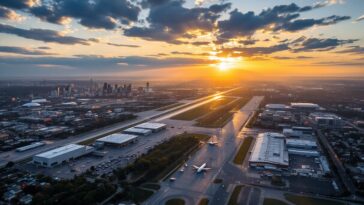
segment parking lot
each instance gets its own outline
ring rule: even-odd
[[[178,124],[178,122],[169,121],[166,129],[148,136],[140,136],[136,142],[123,147],[110,146],[106,146],[96,151],[104,156],[97,156],[93,154],[86,155],[79,158],[55,167],[48,168],[37,166],[29,162],[24,164],[20,164],[19,168],[36,173],[42,174],[56,178],[65,179],[70,179],[87,171],[90,170],[95,177],[98,176],[111,174],[114,169],[125,166],[139,156],[155,146],[176,135],[181,134],[185,131],[190,132],[208,134],[213,134],[214,129],[191,127]]]

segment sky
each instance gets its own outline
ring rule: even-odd
[[[219,78],[249,76],[253,78],[270,78],[286,76],[325,77],[356,77],[364,76],[364,0],[129,0],[0,0],[0,78],[33,78],[72,77],[81,76],[90,78],[105,77],[146,77],[171,80],[188,79],[196,79],[212,76]]]

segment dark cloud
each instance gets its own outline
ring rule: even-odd
[[[7,53],[11,53],[27,55],[55,55],[52,53],[50,53],[42,51],[36,50],[32,50],[25,48],[20,47],[4,46],[0,46],[0,52]]]
[[[41,47],[37,47],[37,49],[47,50],[52,49],[50,47],[46,46],[39,46]]]
[[[281,44],[279,44],[267,47],[239,47],[224,49],[221,55],[224,56],[248,56],[267,55],[278,52],[283,51],[289,50],[289,44],[285,43]]]
[[[334,15],[329,17],[318,19],[300,19],[288,22],[285,23],[279,26],[274,29],[275,31],[282,30],[288,31],[292,32],[301,30],[309,28],[316,25],[320,26],[325,25],[330,25],[338,23],[338,22],[350,19],[350,17],[348,16],[338,16]]]
[[[309,38],[301,37],[293,41],[295,46],[298,46],[291,51],[295,52],[301,52],[320,51],[325,51],[334,49],[345,44],[348,44],[353,43],[358,40],[352,39],[346,40],[342,40],[334,38],[321,39],[317,38]]]
[[[257,41],[258,43],[258,40],[252,39],[247,39],[245,40],[240,40],[239,43],[245,45],[254,45]]]
[[[244,13],[237,10],[230,12],[229,18],[218,22],[219,35],[217,37],[217,43],[223,43],[229,41],[231,38],[248,37],[252,36],[256,31],[260,30],[276,32],[281,31],[288,31],[293,32],[309,28],[316,25],[321,26],[334,24],[351,18],[348,16],[337,16],[335,15],[319,19],[298,19],[300,16],[300,12],[308,11],[317,8],[315,7],[300,7],[293,3],[288,5],[281,5],[261,11],[258,15],[251,11]]]
[[[364,65],[364,61],[325,61],[327,62],[322,62],[314,63],[314,65],[329,66],[337,66],[354,67],[361,67],[361,69]]]
[[[136,48],[141,47],[137,45],[125,44],[121,44],[111,43],[107,43],[107,45],[115,46],[120,47],[125,47]]]
[[[10,25],[0,24],[0,33],[4,33],[16,35],[25,38],[41,41],[46,42],[50,42],[62,44],[67,44],[72,45],[74,44],[89,45],[89,40],[84,39],[70,36],[64,36],[60,34],[61,33],[53,30],[43,29],[23,29],[11,26]]]
[[[335,52],[338,53],[342,53],[357,54],[364,54],[364,47],[358,46],[353,46],[349,47],[343,50]]]
[[[0,3],[0,5],[6,7],[16,9],[23,9],[31,7],[35,4],[36,4],[37,0],[1,0]]]
[[[13,11],[7,8],[3,7],[0,6],[0,18],[9,19],[15,19],[17,16],[17,14]]]
[[[0,60],[3,66],[6,65],[52,65],[57,66],[72,67],[75,69],[87,70],[92,69],[100,70],[101,73],[105,69],[110,69],[115,70],[122,68],[136,68],[143,67],[148,69],[153,68],[170,67],[192,65],[199,65],[209,63],[212,61],[203,59],[195,58],[161,58],[145,57],[137,56],[115,57],[90,56],[84,55],[79,55],[74,57],[18,57],[0,57]]]
[[[293,57],[283,56],[275,56],[271,58],[274,58],[272,59],[283,60],[298,59],[304,60],[305,59],[311,59],[314,57],[306,56],[297,56]]]
[[[190,39],[196,37],[187,33],[190,31],[194,31],[209,32],[213,30],[215,23],[222,13],[223,12],[230,8],[231,4],[227,3],[219,5],[215,5],[205,8],[201,7],[195,8],[189,8],[183,7],[183,1],[156,1],[160,3],[150,8],[150,12],[147,18],[149,25],[148,27],[134,27],[125,30],[124,34],[127,36],[144,38],[145,40],[162,41],[175,44],[186,43],[180,40],[182,38],[186,38]]]
[[[195,42],[191,42],[190,44],[197,46],[205,46],[210,44],[210,42],[205,41],[207,42],[203,41],[197,41]]]
[[[199,53],[185,52],[176,51],[172,51],[171,54],[178,55],[183,55],[198,56],[209,56],[209,53]]]
[[[119,24],[126,25],[137,21],[140,10],[140,8],[128,0],[95,0],[91,1],[81,0],[65,0],[49,1],[43,0],[41,5],[30,8],[31,13],[45,21],[58,24],[62,24],[66,18],[71,18],[78,19],[79,23],[87,27],[92,28],[115,29]]]

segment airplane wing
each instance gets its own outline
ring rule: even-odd
[[[203,168],[203,170],[207,170],[205,171],[212,169],[210,168]]]
[[[193,165],[193,168],[198,169],[199,169],[199,167],[195,165]]]

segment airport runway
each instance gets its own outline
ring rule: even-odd
[[[180,110],[186,111],[194,108],[196,103],[200,105],[210,102],[214,97],[230,92],[239,88],[240,87],[221,92],[194,100],[188,103],[168,110],[162,111],[153,110],[137,113],[135,114],[138,116],[136,119],[124,122],[118,123],[108,126],[94,130],[72,137],[64,139],[56,140],[50,140],[46,141],[46,145],[35,149],[23,152],[17,152],[14,150],[6,152],[0,153],[0,167],[5,166],[9,161],[15,162],[19,162],[28,159],[37,154],[59,147],[69,144],[74,143],[79,143],[89,139],[93,139],[104,135],[113,133],[133,125],[157,118],[161,119],[165,116],[171,117],[181,113]],[[190,106],[185,107],[189,104]]]
[[[187,163],[188,166],[184,168],[184,172],[180,172],[179,169],[172,175],[176,180],[172,182],[168,180],[161,182],[161,189],[148,200],[144,203],[145,205],[164,204],[169,198],[183,198],[186,202],[186,204],[198,204],[199,200],[204,197],[212,198],[217,190],[222,188],[221,186],[212,182],[221,171],[225,165],[229,166],[231,160],[242,142],[242,138],[238,136],[241,127],[258,107],[263,98],[260,96],[255,96],[241,109],[235,113],[231,121],[226,126],[221,129],[215,129],[215,134],[217,137],[218,145],[214,146],[207,144],[205,145],[190,158]],[[192,167],[192,165],[201,166],[203,163],[207,163],[207,167],[212,169],[203,173],[197,173]],[[236,174],[241,174],[239,168],[237,168]]]

